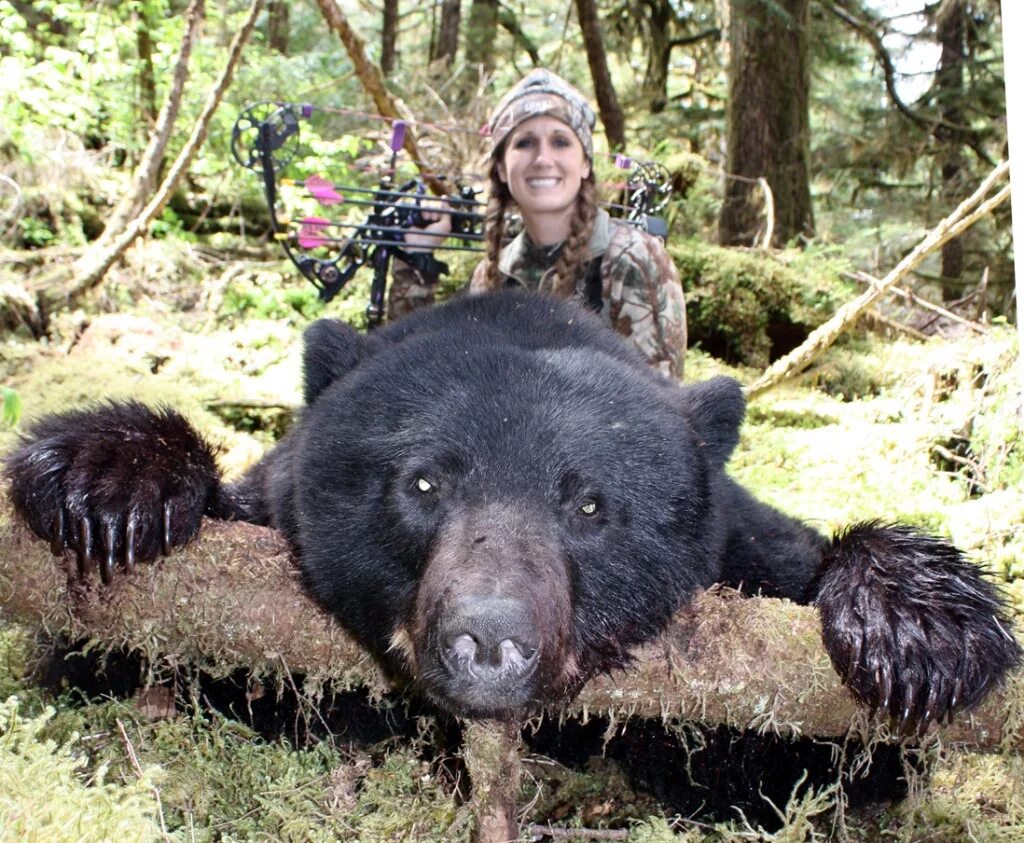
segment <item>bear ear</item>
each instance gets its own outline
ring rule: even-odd
[[[304,399],[307,405],[312,403],[321,392],[334,381],[350,372],[366,355],[368,341],[352,327],[338,320],[323,319],[315,322],[305,330],[303,359],[304,381]]]
[[[725,465],[739,441],[739,431],[745,412],[745,401],[740,383],[731,377],[718,376],[706,381],[682,387],[682,400],[683,412],[691,424],[701,446],[711,464],[720,467]]]

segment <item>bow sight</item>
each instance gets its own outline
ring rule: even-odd
[[[422,176],[395,183],[397,153],[403,147],[406,123],[398,119],[391,123],[391,166],[381,172],[376,188],[334,183],[314,174],[300,181],[279,175],[295,159],[300,147],[300,121],[310,119],[316,111],[366,115],[362,113],[296,103],[262,102],[247,107],[238,117],[231,133],[231,151],[237,163],[260,174],[274,235],[298,270],[317,288],[321,301],[330,301],[363,266],[373,266],[374,273],[366,314],[370,328],[377,326],[384,316],[386,286],[391,259],[395,257],[431,276],[447,273],[449,267],[426,252],[411,252],[404,248],[404,234],[409,228],[427,226],[423,213],[428,187]],[[622,198],[621,204],[603,203],[607,208],[662,238],[668,233],[664,221],[655,215],[666,206],[671,192],[669,174],[659,165],[615,155],[616,167],[630,171],[625,183],[618,185]],[[433,183],[449,189],[444,206],[432,209],[451,215],[451,236],[438,249],[482,252],[484,206],[474,187],[436,175]],[[324,207],[343,204],[368,208],[367,216],[359,223],[308,216],[295,220],[279,211],[279,186],[302,189]],[[311,253],[325,248],[337,250],[332,259]],[[342,229],[352,229],[349,237],[330,233]]]

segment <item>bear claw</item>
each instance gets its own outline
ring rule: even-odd
[[[108,524],[104,526],[104,553],[100,560],[100,578],[104,585],[108,585],[112,582],[115,562],[115,548],[113,530],[111,526]]]
[[[172,546],[171,531],[172,516],[170,503],[165,501],[163,505],[162,536],[162,552],[164,556],[170,555]]]
[[[833,541],[813,584],[815,602],[822,614],[824,643],[833,663],[855,696],[906,734],[914,728],[921,733],[934,721],[944,722],[956,712],[974,707],[1021,659],[1021,648],[1009,633],[997,590],[950,544],[903,527],[870,523],[857,525]]]
[[[81,518],[78,523],[77,561],[79,576],[83,578],[87,576],[92,565],[93,559],[91,552],[91,526],[88,518]]]
[[[126,528],[125,536],[124,565],[126,573],[129,575],[133,574],[136,568],[135,546],[137,523],[137,517],[133,514],[129,519]]]
[[[181,415],[170,409],[153,410],[137,402],[129,401],[46,417],[27,429],[22,445],[3,461],[3,474],[10,482],[12,503],[38,535],[47,540],[54,555],[75,551],[78,577],[85,579],[98,569],[99,579],[107,586],[114,580],[119,561],[127,573],[134,572],[137,562],[169,554],[175,546],[188,542],[198,532],[200,521],[211,500],[216,500],[220,482],[212,449]]]
[[[58,556],[62,555],[65,547],[65,540],[64,517],[63,507],[57,507],[54,518],[51,540],[51,551],[53,555]]]

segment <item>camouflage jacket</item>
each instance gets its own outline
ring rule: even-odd
[[[585,303],[590,303],[605,323],[632,341],[654,367],[667,376],[682,378],[686,343],[686,321],[684,297],[676,268],[659,239],[599,210],[586,255],[591,268],[577,284],[577,296]],[[536,247],[523,232],[503,249],[499,261],[499,268],[509,285],[542,292],[549,288],[560,247]],[[395,318],[433,300],[433,281],[410,267],[396,261],[389,298],[389,318]],[[482,290],[488,267],[486,259],[476,267],[469,285],[470,292]],[[586,289],[596,267],[600,283],[600,302]]]

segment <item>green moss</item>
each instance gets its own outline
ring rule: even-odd
[[[51,708],[34,717],[24,717],[16,696],[0,704],[0,841],[45,840],[49,843],[114,840],[145,841],[161,839],[157,802],[153,792],[160,777],[155,769],[144,770],[141,777],[132,775],[121,780],[104,764],[89,769],[84,741],[77,733],[61,744],[45,737],[44,733],[54,713]]]
[[[700,345],[727,359],[763,368],[782,346],[793,347],[812,329],[827,319],[841,303],[850,297],[850,289],[839,278],[837,266],[833,261],[803,256],[798,258],[785,253],[781,256],[715,246],[699,240],[680,240],[669,244],[669,250],[678,267],[686,297],[690,345]]]

